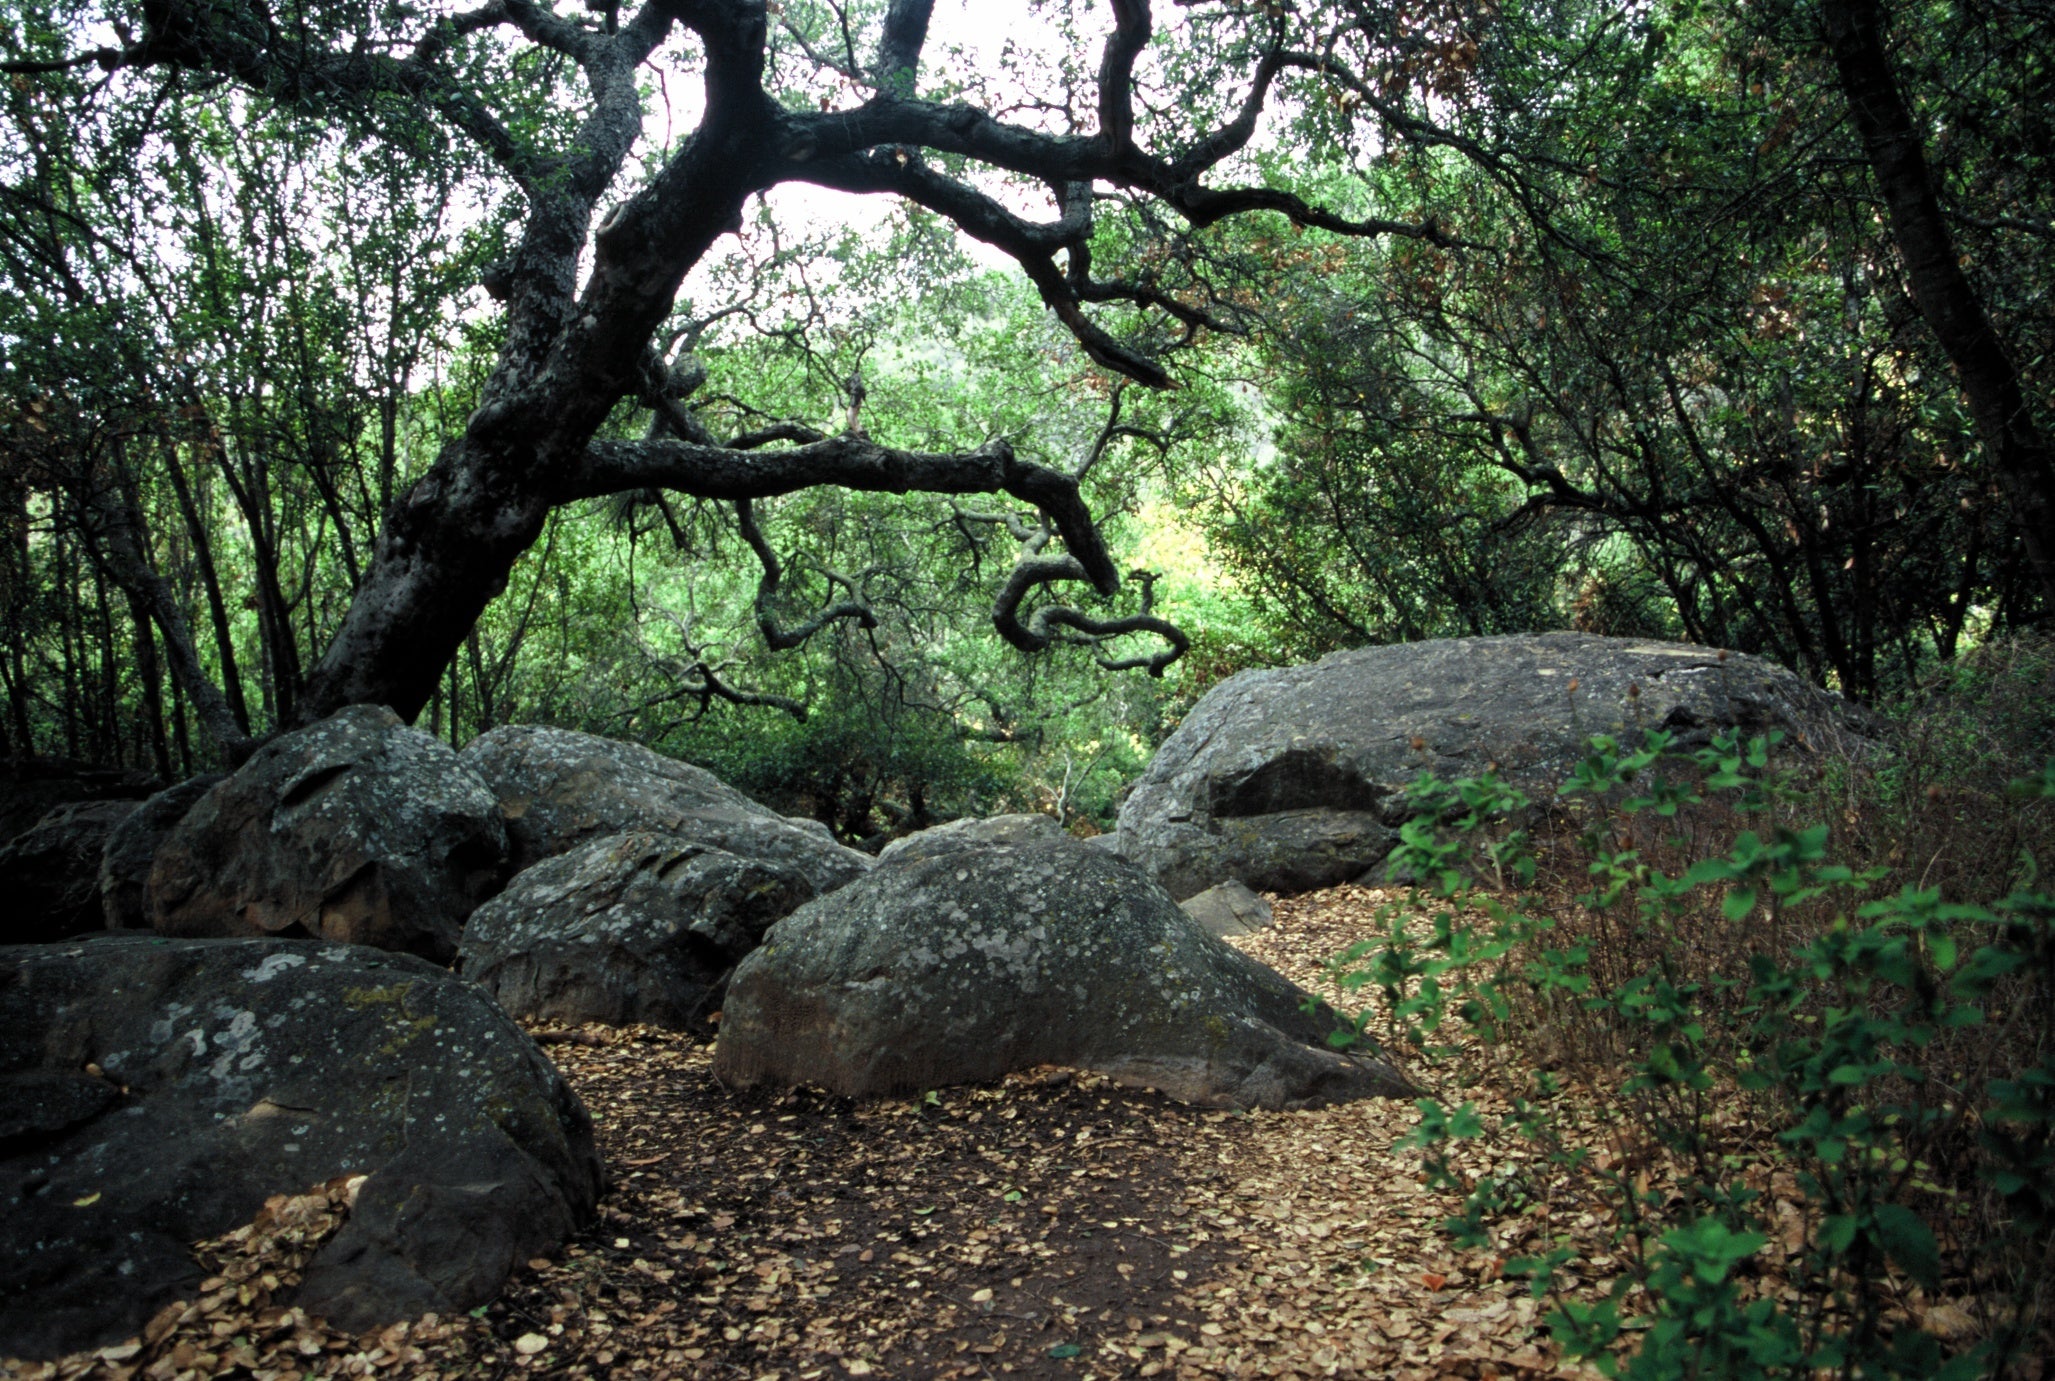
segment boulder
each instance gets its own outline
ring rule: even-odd
[[[29,757],[16,759],[0,759],[0,844],[30,829],[57,806],[80,802],[124,801],[139,802],[165,784],[138,770],[111,769],[62,758]]]
[[[477,905],[498,891],[506,876],[506,834],[493,793],[447,746],[381,707],[357,706],[272,741],[195,803],[158,846],[148,882],[151,926],[163,934],[183,936],[301,935],[417,953],[444,963],[455,955],[461,925]]]
[[[57,940],[100,928],[103,924],[99,875],[102,853],[110,835],[138,806],[134,800],[77,801],[51,809],[37,824],[0,848],[0,897],[5,897],[5,921],[0,923],[0,943],[21,943]]]
[[[709,1030],[708,1015],[718,1010],[730,972],[758,943],[769,926],[815,895],[814,886],[794,867],[742,857],[676,836],[638,832],[595,839],[520,873],[503,893],[472,914],[459,951],[459,971],[486,988],[510,1014],[570,1022],[645,1023],[677,1029]]]
[[[1221,937],[1248,934],[1268,926],[1273,921],[1273,910],[1265,898],[1237,880],[1231,879],[1181,902],[1180,907],[1209,933]]]
[[[878,855],[878,862],[911,861],[958,849],[1053,838],[1063,833],[1054,817],[1040,814],[1007,814],[993,817],[960,819],[913,833],[892,841]]]
[[[0,948],[0,1356],[39,1358],[122,1340],[171,1299],[196,1299],[201,1277],[188,1246],[250,1220],[270,1194],[296,1193],[337,1176],[366,1175],[349,1220],[312,1260],[294,1303],[356,1331],[430,1310],[451,1315],[489,1300],[512,1268],[591,1222],[602,1171],[585,1110],[532,1041],[479,989],[415,957],[312,940],[194,940],[104,934],[89,942]]]
[[[126,816],[108,836],[99,866],[98,887],[104,922],[108,929],[143,929],[151,926],[146,887],[158,847],[194,804],[226,776],[218,773],[200,775],[155,794]]]
[[[595,838],[644,830],[671,834],[744,857],[797,868],[820,893],[842,886],[869,870],[871,858],[839,844],[816,822],[799,823],[768,809],[702,769],[633,744],[573,731],[530,726],[503,726],[481,735],[465,747],[459,759],[484,779],[500,801],[517,867],[523,869]]]
[[[1341,1020],[1278,974],[1208,934],[1133,866],[1054,831],[1048,835],[889,861],[858,882],[805,905],[775,926],[732,977],[713,1068],[729,1084],[809,1083],[846,1095],[900,1092],[985,1080],[1042,1063],[1082,1067],[1208,1105],[1290,1107],[1413,1091],[1403,1076],[1375,1059],[1335,1052],[1324,1040]]]
[[[809,816],[785,815],[780,818],[828,843],[837,842],[829,825]]]
[[[1669,730],[1683,748],[1707,743],[1721,729],[1782,730],[1801,750],[1835,751],[1864,744],[1875,731],[1864,712],[1765,659],[1694,646],[1569,632],[1434,641],[1341,651],[1308,665],[1237,673],[1208,692],[1164,743],[1120,810],[1117,847],[1181,899],[1233,877],[1264,891],[1293,893],[1356,879],[1387,856],[1410,810],[1403,789],[1425,768],[1444,778],[1480,774],[1491,766],[1538,799],[1551,799],[1594,733],[1639,741],[1642,729]]]

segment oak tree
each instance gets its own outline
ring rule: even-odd
[[[1250,149],[1289,80],[1318,88],[1318,24],[1278,5],[1188,4],[1162,33],[1146,0],[1112,0],[1103,10],[1057,7],[1052,35],[1098,28],[1096,64],[1056,52],[1043,79],[930,69],[931,0],[809,6],[762,0],[667,0],[567,14],[540,0],[492,0],[472,10],[422,15],[413,6],[310,0],[142,0],[107,17],[118,43],[80,46],[88,15],[54,26],[39,50],[7,61],[15,81],[68,82],[81,93],[100,70],[122,99],[259,101],[407,152],[430,127],[480,155],[518,205],[511,252],[482,276],[500,315],[499,347],[475,409],[444,438],[432,466],[390,503],[332,641],[299,682],[287,719],[305,723],[349,703],[383,702],[412,717],[431,699],[438,675],[557,508],[597,496],[659,492],[734,504],[746,537],[752,502],[820,485],[870,491],[1006,495],[1040,517],[993,516],[1019,536],[1017,561],[994,601],[997,631],[1023,650],[1150,632],[1175,655],[1179,634],[1154,612],[1086,612],[1050,592],[1077,583],[1110,598],[1121,578],[1073,473],[1022,459],[1003,436],[969,451],[934,453],[884,446],[867,435],[858,387],[837,431],[784,419],[717,436],[692,405],[702,375],[670,326],[682,284],[758,196],[786,182],[903,199],[1009,256],[1078,346],[1104,370],[1152,389],[1173,384],[1165,353],[1227,322],[1185,247],[1213,225],[1255,212],[1348,236],[1443,237],[1433,223],[1381,219],[1301,195]],[[657,133],[688,102],[670,98],[669,79],[682,70],[699,85],[697,124],[681,139]],[[536,99],[542,72],[564,74],[576,99]],[[1164,653],[1107,660],[1161,669]],[[651,419],[638,436],[621,419],[639,410]],[[1110,220],[1143,227],[1145,233],[1103,234]]]

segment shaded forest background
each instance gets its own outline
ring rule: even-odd
[[[1975,650],[2044,631],[2051,604],[1969,381],[1922,304],[1830,35],[1835,4],[1435,0],[1311,8],[1302,20],[1354,63],[1288,74],[1244,173],[1430,233],[1346,238],[1259,213],[1195,231],[1144,200],[1112,198],[1093,240],[1189,311],[1123,319],[1165,362],[1177,387],[1148,390],[1095,367],[1028,284],[917,207],[837,219],[773,194],[690,278],[666,339],[694,371],[691,410],[725,434],[797,420],[915,450],[963,451],[1002,436],[1023,456],[1075,471],[1118,559],[1190,646],[1159,678],[1099,644],[1024,655],[992,636],[989,613],[1021,520],[1002,503],[808,489],[749,510],[650,490],[562,507],[447,668],[420,723],[457,744],[500,722],[547,722],[650,742],[857,841],[961,813],[1031,807],[1108,826],[1118,790],[1196,697],[1227,674],[1367,643],[1569,627],[1763,652],[1860,701],[1900,707],[1969,674]],[[476,153],[403,110],[377,132],[183,72],[19,71],[74,48],[96,15],[35,0],[14,7],[0,144],[0,756],[57,755],[182,777],[223,756],[171,659],[191,655],[245,737],[283,725],[356,589],[386,514],[471,410],[502,339],[491,301],[519,208]],[[1995,331],[2038,434],[2047,435],[2055,311],[2055,10],[2043,2],[1892,5],[1887,70],[1910,111],[1967,288]],[[1068,52],[1006,45],[1000,71],[950,76],[972,93],[1054,81],[1090,64],[1091,12],[1032,7]],[[476,78],[525,88],[539,119],[576,74],[538,47]],[[845,15],[789,0],[781,33],[829,34]],[[2027,696],[2007,730],[2044,740],[2046,711]],[[1170,43],[1155,79],[1175,93],[1184,50]],[[640,436],[645,417],[624,403],[609,429]],[[341,7],[375,29],[382,8]]]

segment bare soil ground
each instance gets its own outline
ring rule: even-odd
[[[342,1181],[272,1205],[258,1223],[203,1248],[217,1271],[201,1300],[165,1310],[139,1340],[47,1365],[0,1364],[5,1377],[169,1381],[244,1375],[275,1381],[315,1376],[887,1378],[1304,1376],[1515,1378],[1559,1372],[1524,1283],[1499,1279],[1501,1255],[1456,1251],[1438,1226],[1458,1204],[1424,1186],[1418,1154],[1396,1145],[1420,1116],[1410,1103],[1372,1102],[1314,1111],[1242,1114],[1200,1109],[1068,1070],[1036,1070],[991,1087],[942,1089],[912,1100],[857,1103],[811,1091],[732,1093],[709,1076],[709,1049],[668,1031],[596,1028],[551,1034],[550,1050],[594,1114],[613,1185],[597,1229],[517,1273],[500,1300],[468,1317],[423,1320],[362,1338],[340,1335],[282,1305],[300,1265],[344,1217],[353,1186]],[[1347,887],[1278,904],[1276,925],[1242,945],[1306,986],[1327,992],[1324,963],[1367,930],[1382,893]],[[1507,1254],[1529,1237],[1578,1237],[1593,1293],[1608,1283],[1608,1225],[1574,1184],[1498,1234]],[[1438,1094],[1501,1111],[1523,1075],[1488,1050],[1463,1063]],[[1476,1166],[1524,1152],[1486,1140]]]

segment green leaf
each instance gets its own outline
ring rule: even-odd
[[[1879,1238],[1891,1258],[1921,1285],[1930,1290],[1939,1286],[1940,1262],[1937,1242],[1930,1228],[1911,1210],[1896,1204],[1878,1205],[1874,1213]]]
[[[1738,922],[1746,918],[1756,905],[1757,897],[1753,890],[1735,890],[1727,893],[1722,904],[1723,915],[1730,922]]]
[[[1058,1344],[1048,1349],[1046,1355],[1053,1359],[1060,1360],[1068,1360],[1080,1356],[1083,1351],[1082,1345],[1072,1342]]]

